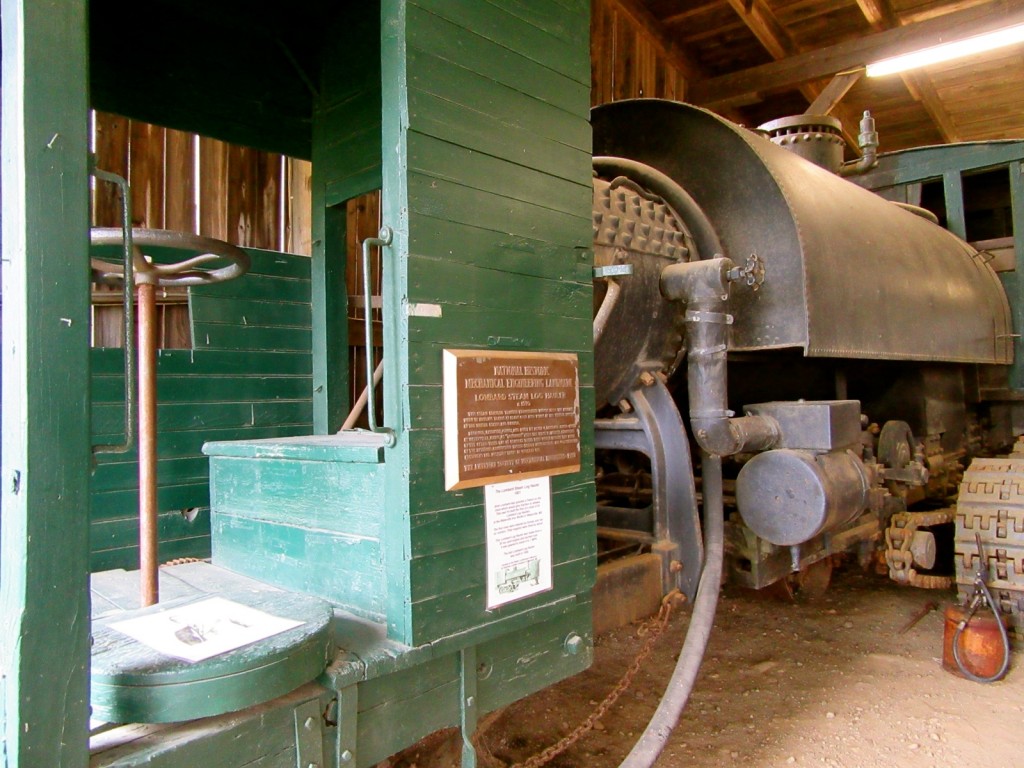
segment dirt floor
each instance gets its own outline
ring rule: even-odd
[[[927,602],[950,603],[954,594],[899,587],[882,577],[868,576],[855,569],[835,572],[830,590],[816,602],[774,600],[736,587],[724,587],[710,647],[690,702],[657,766],[663,768],[724,766],[817,766],[827,768],[1005,768],[1024,765],[1024,661],[1018,660],[1004,681],[986,686],[955,677],[941,668],[943,621],[941,609],[930,612],[904,635],[898,632]],[[642,644],[635,627],[625,627],[597,638],[595,663],[589,671],[513,705],[484,722],[482,767],[519,763],[567,734],[590,714],[626,671]],[[611,768],[620,764],[653,712],[685,634],[689,613],[684,609],[675,615],[631,686],[601,721],[574,746],[547,764],[554,768]],[[440,768],[459,765],[456,734],[438,735],[389,762],[391,768]]]

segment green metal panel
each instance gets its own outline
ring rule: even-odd
[[[1018,260],[1018,268],[1011,272],[1001,274],[1005,286],[1010,300],[1013,317],[1015,335],[1014,342],[1014,365],[1011,369],[1010,386],[1018,390],[1024,389],[1024,340],[1020,335],[1024,326],[1024,161],[1016,160],[1008,165],[1009,172],[1014,245],[1014,250]],[[1020,154],[1024,155],[1024,145]]]
[[[0,751],[5,766],[82,768],[87,764],[89,604],[87,586],[88,534],[88,469],[89,465],[88,386],[88,125],[85,3],[80,0],[55,0],[47,3],[2,0],[2,61],[3,315],[3,428],[0,531],[0,612],[5,626],[0,636],[0,674],[4,679],[0,709]]]
[[[312,422],[311,286],[309,258],[251,248],[252,268],[246,276],[227,283],[193,288],[189,296],[195,350],[161,350],[158,357],[158,452],[160,559],[209,556],[209,464],[200,451],[207,441],[291,436],[309,433]],[[137,567],[137,457],[134,450],[122,455],[99,455],[90,481],[90,527],[91,570]],[[90,356],[92,364],[92,443],[115,442],[123,428],[123,357],[119,349],[93,349]]]

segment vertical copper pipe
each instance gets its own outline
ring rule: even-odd
[[[157,394],[156,367],[157,343],[156,285],[141,282],[138,286],[138,420],[139,516],[139,530],[141,606],[157,604],[159,597],[157,550],[157,449],[156,444]]]

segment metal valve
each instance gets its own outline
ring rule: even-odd
[[[726,277],[728,281],[733,282],[741,281],[756,292],[763,283],[765,279],[765,268],[763,260],[756,254],[750,254],[744,266],[736,266],[728,270]]]

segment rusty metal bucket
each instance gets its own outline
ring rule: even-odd
[[[975,613],[959,637],[959,655],[967,670],[976,676],[987,678],[996,675],[1002,665],[1004,651],[999,627],[996,618],[990,613]],[[965,677],[960,670],[953,655],[953,641],[959,623],[968,618],[969,614],[964,607],[955,604],[945,607],[944,618],[943,668],[955,675]],[[1005,621],[1005,617],[1001,616],[1000,621]]]

